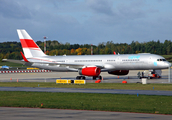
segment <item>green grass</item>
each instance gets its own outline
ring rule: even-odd
[[[172,55],[160,55],[163,56],[165,58],[172,57]]]
[[[137,95],[132,95],[110,94],[106,94],[72,93],[58,93],[36,92],[9,92],[1,91],[0,94],[1,97],[0,102],[0,106],[17,107],[31,107],[36,108],[41,107],[41,103],[43,103],[43,108],[47,108],[68,109],[73,109],[90,110],[113,111],[129,112],[150,113],[154,113],[158,111],[158,113],[163,114],[172,114],[172,96],[155,96],[139,95],[137,98]],[[64,84],[49,83],[33,82],[32,83],[28,82],[18,82],[20,83],[14,82],[0,82],[0,86],[13,87],[38,87],[39,83],[39,87],[68,88],[84,88],[107,89],[124,89],[149,90],[153,90],[153,86],[155,91],[156,90],[172,90],[172,84],[149,84],[145,85],[132,83],[133,84],[111,83],[102,83],[98,84],[92,83],[88,83],[84,85]]]
[[[5,66],[16,67],[26,67],[26,66],[21,64],[9,62],[0,62],[0,66],[7,65]]]
[[[172,91],[172,84],[146,84],[146,85],[135,83],[129,83],[125,84],[119,83],[101,83],[97,84],[93,83],[88,83],[84,85],[67,84],[58,84],[50,82],[20,82],[16,83],[18,82],[0,82],[0,87],[38,87],[38,83],[39,85],[39,87],[43,87],[56,88],[86,88],[103,89],[122,89],[139,90],[153,90],[153,86],[154,88],[154,90],[165,90]]]
[[[17,107],[29,107],[36,108],[41,107],[41,103],[43,103],[43,108],[47,108],[68,109],[90,110],[113,111],[132,112],[150,113],[154,113],[157,111],[161,114],[172,114],[172,96],[153,96],[139,95],[137,98],[137,95],[131,95],[105,94],[73,93],[56,93],[36,92],[7,92],[1,91],[0,94],[1,97],[0,102],[0,106]]]
[[[172,62],[172,55],[162,55],[167,61]]]

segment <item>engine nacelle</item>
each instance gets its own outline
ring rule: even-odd
[[[114,71],[108,71],[109,74],[118,75],[127,75],[129,72],[129,70],[116,70]]]
[[[81,75],[90,76],[99,76],[100,72],[101,74],[101,69],[97,67],[88,67],[84,68],[80,70],[79,71],[80,76]]]

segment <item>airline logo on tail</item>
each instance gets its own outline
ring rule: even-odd
[[[17,29],[17,31],[19,38],[21,42],[22,48],[24,52],[25,57],[28,58],[43,56],[46,56],[43,52],[39,47],[30,36],[24,29]]]

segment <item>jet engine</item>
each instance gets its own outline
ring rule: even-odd
[[[80,76],[81,75],[88,76],[99,76],[100,72],[101,74],[101,69],[97,67],[88,67],[84,68],[80,70],[79,71]]]
[[[129,70],[116,70],[114,71],[108,71],[109,74],[118,75],[127,75],[129,72]]]

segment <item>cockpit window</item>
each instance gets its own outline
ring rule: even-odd
[[[157,61],[166,61],[166,59],[157,59]]]

